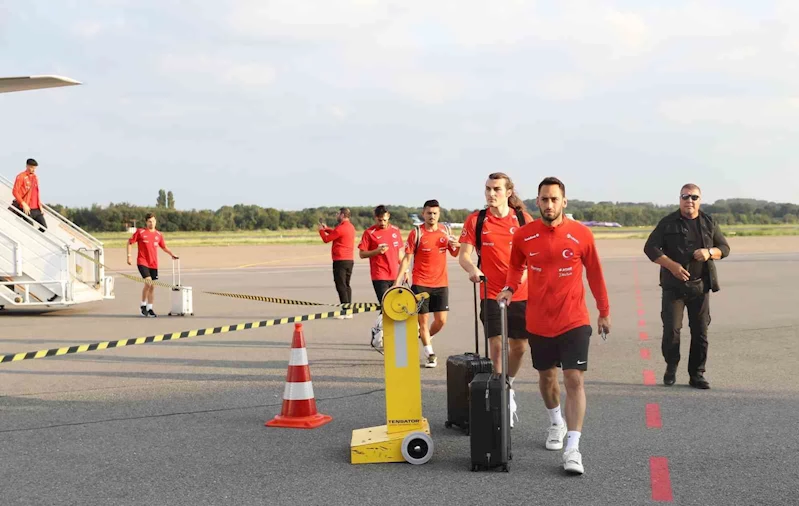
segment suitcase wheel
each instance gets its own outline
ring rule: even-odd
[[[448,421],[445,422],[445,427],[447,428],[451,428],[453,425],[453,423]]]
[[[402,454],[406,461],[412,464],[417,465],[423,464],[429,461],[432,457],[434,447],[433,442],[429,435],[424,432],[410,432],[403,440],[401,450]]]
[[[509,472],[509,468],[508,464],[504,464],[503,467],[503,471],[505,472]]]
[[[475,472],[479,470],[479,465],[477,464],[472,464],[471,469],[472,472]]]

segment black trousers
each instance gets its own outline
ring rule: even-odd
[[[340,303],[352,303],[352,291],[350,284],[354,263],[352,260],[337,260],[333,262],[333,276],[337,292],[338,292]]]
[[[662,307],[661,316],[663,325],[662,348],[663,356],[667,364],[677,366],[680,360],[680,336],[685,309],[687,308],[691,339],[688,367],[688,374],[693,375],[705,372],[705,367],[708,351],[708,328],[711,321],[710,312],[710,293],[706,292],[699,296],[687,300],[679,297],[673,290],[663,289],[662,294]]]
[[[30,209],[30,215],[24,215],[25,220],[34,227],[32,220],[34,220],[42,226],[46,228],[47,227],[44,215],[40,208]],[[12,200],[12,204],[15,208],[21,212],[23,211],[22,207],[16,200]],[[45,232],[41,228],[40,231]]]

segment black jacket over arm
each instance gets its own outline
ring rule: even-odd
[[[661,219],[648,238],[644,247],[644,252],[652,262],[664,254],[687,269],[693,255],[693,248],[687,247],[688,225],[679,210]],[[701,229],[701,240],[704,248],[718,248],[721,252],[721,258],[727,257],[730,252],[730,246],[713,217],[700,210],[699,214]],[[672,287],[681,284],[666,268],[661,266],[660,273],[660,284],[664,287]],[[716,292],[720,289],[714,260],[710,259],[707,263],[711,291]]]

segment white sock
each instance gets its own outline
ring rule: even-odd
[[[561,407],[560,405],[552,409],[548,409],[550,420],[552,425],[563,425],[564,423],[561,412]]]
[[[511,376],[508,376],[509,385],[512,386],[514,381],[515,377]]]
[[[569,450],[571,448],[579,448],[579,443],[581,432],[575,431],[567,431],[567,441],[566,450]]]
[[[146,306],[146,308],[148,311],[152,309],[152,307],[153,307],[151,303],[147,303]]]
[[[142,301],[141,304],[141,306],[146,306],[147,302],[146,304],[146,301]]]
[[[435,353],[433,351],[432,345],[427,345],[424,347],[425,355],[428,356]]]

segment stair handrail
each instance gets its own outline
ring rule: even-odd
[[[96,246],[103,248],[103,243],[62,215],[50,206],[42,202],[41,204],[46,210],[54,215],[62,222],[73,229],[78,232]],[[13,190],[13,183],[0,174],[0,181]]]

